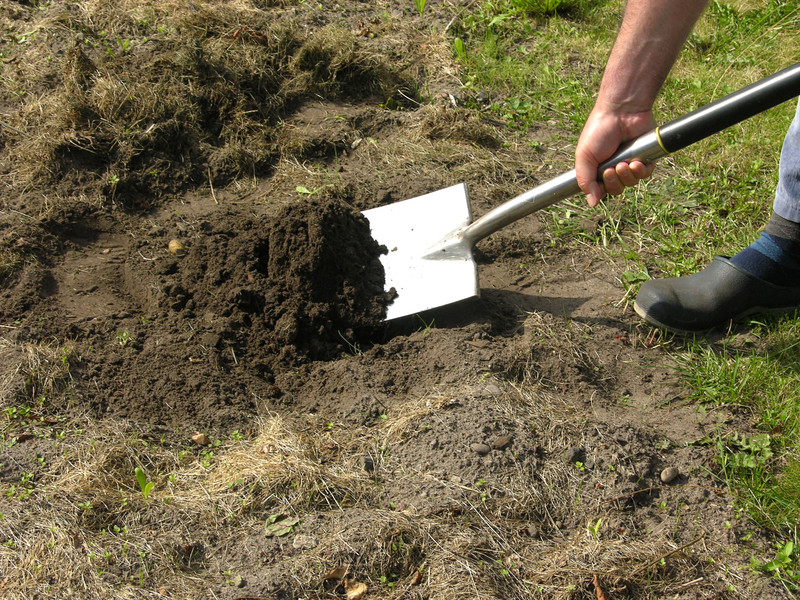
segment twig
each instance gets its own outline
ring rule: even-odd
[[[208,177],[211,194],[214,201],[217,205],[219,204],[215,192],[212,180],[211,172],[209,167],[207,171],[208,173]]]
[[[10,130],[10,131],[19,135],[23,135],[22,131],[10,125],[3,121],[0,121],[0,126],[1,128]]]
[[[601,586],[598,575],[595,572],[593,575],[593,585],[596,592],[597,600],[609,600],[608,596],[605,593]]]
[[[680,590],[702,582],[704,579],[704,577],[700,577],[696,579],[685,583],[680,585],[676,589]]]

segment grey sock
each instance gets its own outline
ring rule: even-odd
[[[774,213],[773,213],[768,223],[765,228],[764,232],[772,236],[787,239],[800,244],[800,223],[796,223],[788,220]]]

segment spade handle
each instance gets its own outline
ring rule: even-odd
[[[607,168],[636,159],[651,162],[696,142],[790,99],[800,95],[800,62],[661,126],[621,146],[616,153],[599,167],[598,176]],[[522,217],[579,193],[579,189],[574,169],[525,192],[495,208],[461,230],[459,236],[464,241],[471,245]]]

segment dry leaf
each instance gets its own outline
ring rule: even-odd
[[[610,600],[603,590],[600,585],[598,574],[594,574],[593,579],[593,585],[594,585],[597,597],[597,600]]]
[[[333,580],[337,580],[337,581],[342,579],[346,576],[347,572],[347,568],[343,567],[339,567],[331,570],[326,573],[323,579],[325,581]]]
[[[364,597],[367,591],[367,587],[366,584],[351,579],[347,579],[343,581],[347,600],[359,600]]]
[[[420,584],[422,579],[422,575],[421,571],[416,571],[411,580],[410,583],[411,586],[415,586]]]
[[[273,514],[265,521],[265,533],[267,537],[275,536],[280,537],[284,536],[294,531],[294,526],[299,523],[299,519],[290,517],[286,515],[277,514]]]
[[[205,446],[210,444],[210,438],[205,434],[197,431],[189,438],[198,445]]]

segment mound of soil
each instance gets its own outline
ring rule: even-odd
[[[3,322],[18,319],[21,310],[31,310],[41,324],[36,333],[80,340],[83,350],[70,375],[87,392],[83,398],[93,410],[152,422],[171,427],[191,421],[202,427],[230,426],[245,428],[256,407],[254,396],[279,397],[282,392],[274,385],[275,375],[309,361],[331,360],[350,348],[367,342],[383,321],[388,300],[379,255],[384,250],[371,238],[367,219],[343,203],[335,200],[310,200],[281,208],[276,214],[256,216],[231,209],[197,221],[172,236],[160,226],[131,242],[109,231],[119,226],[112,217],[89,211],[61,215],[42,223],[38,238],[51,241],[50,248],[63,248],[68,273],[58,274],[40,262],[28,265],[1,291]],[[29,242],[15,230],[5,233],[4,244],[18,247]],[[89,392],[101,380],[106,392],[98,396]],[[57,265],[62,260],[52,255],[48,262]]]
[[[219,350],[223,344],[235,350],[240,359],[257,364],[265,374],[282,364],[291,366],[306,360],[329,360],[340,355],[343,343],[357,343],[370,335],[385,316],[385,306],[389,298],[384,291],[383,268],[379,259],[381,249],[371,236],[367,220],[338,201],[308,201],[287,207],[271,218],[228,213],[197,224],[198,235],[188,242],[189,250],[179,249],[185,256],[154,265],[145,261],[137,264],[149,282],[157,280],[163,293],[155,301],[163,319],[187,322],[200,316],[219,341],[211,346]]]

